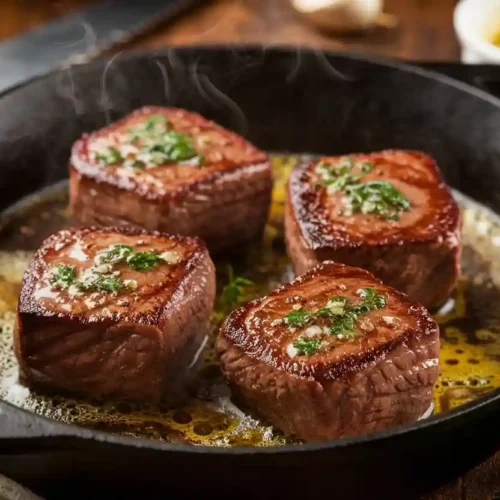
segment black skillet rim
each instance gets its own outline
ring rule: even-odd
[[[303,453],[340,448],[384,441],[394,437],[414,433],[421,429],[436,426],[478,410],[500,399],[500,387],[486,395],[442,414],[432,416],[409,425],[401,425],[358,437],[307,443],[267,447],[247,446],[221,447],[186,444],[173,444],[151,439],[126,437],[111,433],[59,422],[18,407],[4,401],[1,402],[15,411],[33,417],[51,426],[55,432],[49,431],[47,437],[58,436],[57,427],[66,430],[59,436],[70,438],[90,439],[107,444],[153,449],[161,451],[202,455],[268,455],[290,453]],[[367,55],[299,46],[278,44],[267,47],[256,44],[203,44],[199,45],[174,45],[150,51],[142,50],[119,53],[115,58],[130,60],[167,54],[171,51],[190,53],[215,53],[228,50],[248,53],[269,52],[289,54],[291,51],[311,54],[322,52],[326,57],[332,56],[364,62],[372,65],[391,68],[413,74],[448,85],[500,108],[500,99],[482,90],[437,72],[419,67],[407,62],[390,59],[375,55]],[[17,90],[38,81],[52,76],[67,68],[62,67],[43,75],[31,79],[0,94],[0,99],[6,97]],[[97,59],[75,66],[103,65],[103,59]],[[19,202],[15,202],[2,213],[8,213]]]

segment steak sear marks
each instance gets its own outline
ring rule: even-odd
[[[23,375],[29,381],[36,382],[84,395],[158,401],[167,389],[170,394],[181,384],[186,369],[208,332],[208,319],[213,306],[215,291],[214,267],[202,242],[195,238],[185,238],[131,229],[101,228],[64,230],[48,238],[36,254],[23,279],[15,335],[15,348]],[[89,274],[121,283],[121,287],[82,289],[77,283],[84,283]],[[155,255],[155,259],[143,260],[144,255]],[[61,269],[73,269],[71,273],[60,273]],[[128,259],[120,254],[125,248]]]
[[[439,327],[423,307],[375,278],[367,271],[325,261],[310,271],[266,296],[236,310],[227,318],[219,333],[217,347],[222,369],[234,392],[243,403],[259,413],[285,432],[307,440],[328,439],[362,434],[400,423],[412,422],[424,414],[432,402],[432,390],[439,371]],[[369,289],[385,299],[378,307],[358,315],[353,331],[344,335],[330,332],[331,321],[323,316],[309,323],[291,326],[283,319],[295,311],[318,311],[340,296],[353,305],[364,304],[359,289]],[[312,338],[320,340],[320,346],[312,353],[289,348],[299,339]],[[339,313],[338,309],[333,303],[333,311]]]
[[[368,269],[385,282],[406,293],[413,299],[429,307],[436,307],[442,304],[455,286],[458,277],[461,248],[459,210],[450,190],[442,180],[435,162],[430,157],[418,152],[386,150],[379,153],[350,155],[346,157],[331,157],[300,164],[293,171],[289,181],[289,194],[285,217],[287,249],[297,271],[301,274],[323,260],[331,260]],[[347,157],[354,165],[349,178],[328,177],[321,168],[322,163],[335,166],[345,162]],[[384,189],[373,194],[369,188],[383,185]],[[388,199],[394,204],[383,204]]]
[[[266,154],[253,146],[241,137],[194,113],[176,108],[145,107],[102,130],[82,136],[74,145],[70,162],[70,204],[73,214],[82,224],[117,225],[130,225],[177,234],[202,237],[211,251],[217,251],[260,236],[264,226],[271,198],[272,183],[271,168]]]

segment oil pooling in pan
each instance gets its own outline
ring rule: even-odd
[[[219,299],[213,318],[212,334],[202,354],[199,376],[189,391],[186,403],[179,408],[134,406],[127,403],[114,403],[67,398],[28,389],[18,382],[17,366],[12,349],[12,335],[17,297],[23,272],[34,251],[46,236],[71,223],[67,215],[67,185],[63,184],[32,197],[9,212],[0,222],[0,398],[23,408],[62,421],[130,436],[154,438],[170,442],[183,442],[216,446],[247,445],[272,446],[292,442],[278,431],[238,409],[230,400],[229,390],[222,380],[213,349],[213,345],[218,326],[228,311],[236,306],[235,301],[242,302],[262,295],[294,277],[283,243],[283,214],[286,180],[298,157],[273,156],[275,183],[273,197],[264,243],[234,257],[228,261],[216,261]],[[462,261],[462,278],[456,291],[436,316],[441,328],[441,373],[434,390],[435,412],[445,411],[478,397],[500,386],[500,312],[496,306],[500,301],[500,264],[494,260],[500,244],[500,219],[488,210],[457,193],[462,212],[464,249]],[[247,278],[235,286],[234,277]],[[229,282],[233,283],[229,295],[226,288]]]

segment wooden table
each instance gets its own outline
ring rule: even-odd
[[[386,0],[386,11],[395,14],[400,22],[397,28],[376,30],[372,33],[356,37],[330,38],[316,31],[293,12],[286,0],[207,0],[205,4],[179,19],[172,25],[158,28],[130,44],[131,48],[150,48],[173,44],[248,42],[271,44],[288,43],[335,49],[374,53],[411,60],[430,60],[459,61],[459,49],[452,26],[452,12],[457,0]],[[37,1],[33,0],[1,0],[0,5],[0,39],[14,35],[88,2],[88,0]],[[500,454],[427,497],[425,500],[491,500],[500,498]]]
[[[369,34],[357,37],[329,38],[303,22],[302,18],[296,15],[286,0],[206,0],[204,5],[197,8],[171,26],[162,27],[132,43],[132,47],[159,47],[169,44],[248,42],[271,44],[283,43],[298,44],[332,49],[374,53],[413,60],[459,60],[459,51],[452,25],[452,12],[457,0],[386,0],[386,11],[395,14],[399,21],[398,27],[393,29],[379,29]],[[11,36],[88,2],[90,0],[0,0],[0,38]]]

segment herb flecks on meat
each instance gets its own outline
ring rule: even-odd
[[[384,308],[387,304],[387,296],[377,293],[374,288],[369,287],[358,289],[357,294],[362,301],[353,305],[345,296],[334,296],[329,299],[325,306],[313,311],[302,309],[292,311],[283,317],[283,323],[294,331],[298,328],[305,328],[305,332],[292,343],[293,347],[299,355],[309,355],[317,353],[321,348],[323,340],[330,336],[334,336],[339,340],[356,338],[356,324],[363,316],[371,311]],[[322,327],[310,328],[321,320]]]
[[[118,277],[119,272],[114,272],[116,265],[123,263],[132,269],[142,272],[148,271],[163,263],[172,264],[178,263],[182,259],[177,252],[170,251],[159,254],[155,251],[137,252],[132,246],[123,244],[114,244],[99,252],[94,258],[92,266],[82,272],[78,277],[76,267],[69,265],[59,265],[52,269],[50,280],[52,287],[62,290],[66,290],[72,295],[78,295],[86,291],[103,292],[108,292],[116,295],[122,291],[135,289],[137,285],[136,280],[123,280]]]
[[[140,170],[173,163],[183,163],[194,166],[201,166],[204,158],[196,151],[192,137],[188,134],[172,130],[166,116],[159,114],[149,116],[144,120],[129,127],[125,133],[113,136],[114,144],[97,149],[94,154],[95,161],[103,165],[121,164],[122,167]]]
[[[104,148],[96,153],[95,156],[96,161],[102,164],[106,165],[110,165],[119,163],[124,161],[124,159],[119,151],[116,147],[110,146],[105,148]]]
[[[411,205],[408,199],[388,181],[377,181],[361,182],[363,175],[370,173],[373,169],[373,164],[369,162],[356,162],[352,157],[346,156],[336,163],[325,161],[320,162],[315,168],[315,173],[319,178],[318,185],[326,187],[328,193],[340,192],[344,193],[343,201],[344,207],[342,214],[347,216],[357,213],[378,215],[388,220],[399,220],[401,212],[408,210]]]
[[[386,181],[372,181],[357,185],[347,186],[346,191],[347,198],[346,205],[346,216],[350,213],[376,214],[390,220],[399,220],[400,212],[410,209],[410,202],[390,183]]]
[[[321,343],[321,339],[317,338],[310,338],[300,337],[293,342],[293,347],[297,350],[297,354],[302,355],[310,355],[315,354],[318,350]]]
[[[50,278],[50,282],[53,287],[63,289],[68,289],[74,281],[76,277],[76,271],[73,266],[65,265],[60,265],[52,270],[52,273]]]

